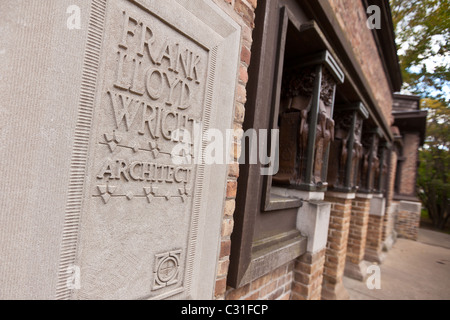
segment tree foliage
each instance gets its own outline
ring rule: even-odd
[[[449,52],[450,28],[450,2],[446,0],[391,0],[391,7],[398,51],[404,84],[404,88],[410,92],[444,101],[449,102],[450,86],[450,56]]]
[[[443,228],[449,218],[450,176],[450,111],[449,107],[450,95],[450,55],[449,51],[450,29],[450,0],[390,0],[399,59],[404,83],[403,90],[412,93],[420,95],[422,99],[422,109],[428,110],[427,130],[425,144],[419,153],[419,163],[417,183],[419,196],[435,226]]]
[[[427,108],[428,112],[427,133],[427,139],[423,148],[419,152],[419,163],[417,183],[419,190],[418,195],[426,209],[434,225],[439,228],[444,228],[450,216],[449,208],[450,184],[450,108],[441,101],[427,98],[422,100],[422,105]]]

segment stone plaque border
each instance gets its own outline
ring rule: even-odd
[[[70,168],[70,174],[66,204],[64,226],[62,236],[58,277],[55,298],[59,300],[72,299],[74,292],[68,284],[72,276],[68,270],[76,264],[81,219],[87,186],[85,186],[89,160],[88,152],[91,145],[91,135],[94,119],[94,110],[99,82],[98,75],[100,70],[102,51],[102,42],[106,20],[107,0],[92,0],[87,33],[87,37],[84,57],[82,79]],[[212,106],[219,102],[229,104],[234,103],[234,93],[235,83],[230,83],[231,78],[237,82],[237,64],[222,74],[218,86],[215,82],[217,76],[216,71],[218,55],[225,56],[223,52],[217,52],[223,50],[236,56],[237,62],[239,53],[239,46],[230,46],[230,42],[240,38],[240,29],[230,17],[221,16],[222,20],[230,25],[226,28],[218,28],[212,17],[206,17],[204,23],[209,25],[213,24],[217,37],[208,39],[209,61],[205,98],[203,125],[204,132],[209,128],[212,111]],[[210,236],[211,232],[208,228],[214,222],[202,223],[201,211],[218,207],[217,203],[202,203],[202,195],[208,187],[202,187],[206,173],[215,169],[206,169],[204,164],[198,164],[195,189],[192,195],[194,197],[186,259],[185,274],[185,280],[182,287],[155,297],[140,297],[145,299],[165,298],[186,291],[189,297],[205,294],[205,286],[191,289],[193,278],[198,278],[194,271],[201,263],[195,259],[196,248],[205,248],[208,258],[202,256],[201,259],[211,261],[217,255],[217,244],[204,244],[203,239],[198,239],[199,226],[203,224]],[[127,0],[162,20],[161,12],[152,12],[147,5],[155,5],[152,0]],[[225,97],[223,93],[213,94],[216,87],[223,89],[220,85],[227,81],[228,89],[233,89],[233,97]],[[192,5],[189,1],[181,0],[171,0],[188,11]],[[205,45],[190,37],[174,25],[167,24],[195,42],[206,48]],[[223,200],[226,186],[225,179],[223,188],[219,186]],[[207,141],[203,139],[201,149],[207,147]],[[220,220],[218,220],[218,233],[220,237]],[[231,111],[230,126],[232,123],[233,110]]]
[[[68,191],[65,213],[65,217],[61,248],[57,286],[56,289],[56,299],[61,300],[70,299],[72,291],[67,284],[71,275],[68,271],[71,266],[75,264],[81,213],[84,195],[84,183],[86,174],[88,158],[88,153],[94,110],[94,103],[96,94],[98,70],[100,62],[101,48],[106,10],[106,0],[92,0],[91,5],[86,46],[84,56],[82,79],[79,105],[76,123],[72,153]]]

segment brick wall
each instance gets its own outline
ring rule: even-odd
[[[347,246],[347,260],[355,264],[359,264],[363,260],[365,252],[366,241],[369,217],[370,203],[370,199],[356,197],[352,203],[350,224],[350,228]]]
[[[322,289],[322,299],[340,299],[347,294],[346,293],[342,283],[346,260],[348,233],[349,233],[352,199],[332,197],[327,194],[324,200],[331,203],[330,220],[329,225],[328,236],[324,267]]]
[[[416,184],[417,167],[418,155],[418,150],[420,142],[419,134],[409,133],[404,133],[403,136],[403,156],[405,159],[401,167],[401,182],[399,186],[399,190],[400,194],[405,195],[415,196]]]
[[[236,133],[242,130],[242,125],[244,121],[246,97],[246,86],[248,79],[248,69],[251,58],[252,32],[254,27],[255,9],[257,5],[257,0],[214,0],[221,8],[241,26],[241,52],[239,70],[239,80],[236,88],[235,99],[235,105],[234,128]],[[239,136],[235,134],[230,156],[234,159],[234,163],[229,165],[228,170],[227,190],[226,195],[221,232],[221,243],[220,254],[218,263],[215,290],[215,299],[225,299],[226,292],[230,298],[234,296],[227,289],[226,282],[228,272],[231,243],[230,237],[233,230],[234,223],[233,216],[235,208],[235,201],[237,189],[237,179],[239,176],[239,165],[237,161],[240,155],[240,149]]]
[[[393,102],[392,96],[387,78],[380,58],[378,54],[378,50],[371,31],[366,25],[367,18],[366,9],[362,1],[348,0],[328,0],[336,15],[336,19],[339,24],[348,38],[352,48],[366,78],[368,83],[373,85],[370,88],[381,109],[384,116],[388,124],[392,123],[393,119],[391,115]]]
[[[412,240],[417,240],[419,226],[420,224],[420,220],[421,204],[418,202],[414,202],[400,201],[397,208],[397,215],[395,223],[395,228],[398,234],[398,236],[404,238]]]
[[[293,282],[294,267],[294,263],[293,261],[287,264],[244,286],[237,289],[228,289],[225,295],[225,300],[289,300],[291,295],[291,290]]]
[[[326,248],[316,253],[306,253],[297,259],[296,259],[294,267],[294,280],[292,286],[291,300],[321,300],[321,295]]]
[[[382,248],[382,233],[384,216],[374,215],[369,215],[366,241],[365,260],[381,263],[380,255]]]
[[[418,233],[418,229],[420,224],[420,215],[409,211],[403,210],[397,210],[397,219],[395,227],[399,237],[400,237],[412,240],[417,240]]]

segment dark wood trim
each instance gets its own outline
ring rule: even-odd
[[[238,180],[238,190],[236,198],[236,207],[234,215],[234,226],[231,240],[230,265],[227,278],[227,284],[235,288],[239,287],[240,282],[249,266],[251,262],[252,244],[254,233],[254,227],[256,219],[256,212],[253,208],[259,204],[257,200],[258,196],[259,188],[250,188],[249,183],[259,185],[259,174],[260,169],[258,165],[249,165],[247,160],[244,165],[240,165],[240,172]],[[262,121],[263,113],[258,113],[256,106],[263,105],[270,97],[270,93],[261,91],[259,87],[259,82],[270,76],[272,67],[269,63],[266,69],[259,67],[272,60],[271,52],[267,47],[268,38],[265,34],[270,33],[269,26],[264,23],[267,15],[269,15],[271,2],[267,1],[258,6],[256,10],[255,25],[258,27],[253,30],[253,48],[258,48],[258,50],[252,50],[252,62],[249,67],[248,72],[251,77],[247,85],[246,119],[243,126],[244,131],[251,128],[258,129],[257,125]],[[247,106],[255,106],[251,108]]]
[[[393,112],[392,114],[394,118],[394,122],[393,126],[398,127],[402,135],[410,132],[419,134],[420,138],[420,145],[424,144],[426,133],[427,120],[428,112],[425,110],[414,110],[410,111],[405,111]]]
[[[402,194],[394,193],[393,200],[396,201],[402,201],[400,200],[415,202],[420,202],[420,198],[419,200],[415,195],[406,195]]]
[[[292,13],[287,7],[284,6],[280,8],[280,21],[278,31],[278,41],[276,49],[276,63],[274,79],[274,86],[272,98],[272,107],[270,116],[271,118],[271,129],[277,128],[277,116],[279,112],[282,79],[284,62],[284,57],[286,40],[288,24],[291,23],[299,30],[300,24]],[[269,175],[264,177],[263,188],[262,205],[263,211],[271,211],[292,208],[301,207],[302,203],[300,199],[291,198],[275,197],[271,194],[272,176]],[[269,140],[268,150],[271,150],[270,139]]]
[[[299,231],[295,231],[281,236],[280,239],[270,239],[264,243],[255,243],[253,252],[251,262],[239,284],[238,287],[242,287],[250,282],[263,276],[269,272],[285,264],[306,253],[307,249],[307,238],[302,236]]]

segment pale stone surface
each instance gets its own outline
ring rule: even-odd
[[[420,214],[421,210],[421,203],[419,202],[403,201],[403,200],[399,202],[398,210],[401,210],[408,211]]]
[[[226,182],[227,165],[207,165],[174,162],[183,158],[171,156],[171,152],[181,139],[188,151],[194,152],[206,147],[196,140],[191,145],[182,131],[180,136],[173,133],[182,128],[192,133],[195,122],[203,129],[213,128],[223,132],[232,128],[235,90],[238,73],[240,27],[211,1],[168,0],[163,2],[148,0],[104,0],[80,1],[81,29],[69,30],[67,25],[69,1],[53,0],[44,5],[39,2],[0,3],[0,11],[5,14],[0,23],[1,30],[0,67],[2,91],[7,94],[1,108],[0,133],[2,158],[1,222],[2,226],[0,253],[3,261],[0,265],[0,298],[75,298],[84,299],[211,298],[213,293]],[[78,267],[82,285],[74,290],[66,285],[72,276],[66,268]]]
[[[328,191],[326,193],[328,198],[329,197],[333,197],[343,199],[355,199],[356,195],[355,193],[336,192],[334,192]],[[358,196],[360,195],[359,193]]]
[[[349,294],[344,285],[343,282],[339,282],[341,283],[336,284],[333,290],[330,289],[325,287],[322,287],[321,299],[324,300],[349,300],[350,298]]]
[[[0,1],[0,89],[2,96],[0,103],[0,243],[0,299],[54,299],[57,285],[61,240],[68,191],[70,166],[82,75],[83,55],[87,34],[87,15],[81,21],[81,29],[69,30],[66,25],[69,15],[65,10],[75,2],[70,0],[43,1]],[[90,1],[76,1],[82,12],[89,12]]]
[[[271,190],[272,193],[283,197],[291,197],[301,199],[306,201],[313,200],[318,200],[316,201],[324,200],[324,192],[320,192],[304,191],[298,190],[279,187],[272,187]]]
[[[383,251],[387,251],[391,250],[397,240],[397,233],[394,229],[388,236],[384,242],[383,243]]]
[[[375,262],[381,264],[385,260],[386,256],[386,254],[380,250],[378,251],[366,247],[364,258],[364,260],[371,262]]]
[[[391,205],[387,208],[386,209],[386,215],[388,216],[388,220],[385,224],[385,228],[387,236],[383,244],[383,251],[389,251],[397,240],[397,233],[394,228],[398,205],[399,204],[395,202],[391,202]]]
[[[357,197],[359,198],[368,199],[372,199],[374,196],[374,194],[368,193],[357,193]]]
[[[371,215],[380,216],[384,216],[385,214],[386,207],[385,206],[386,199],[384,197],[376,195],[374,195],[370,202],[370,209],[369,214]]]
[[[331,203],[320,201],[309,201],[303,203],[303,206],[298,210],[297,219],[297,228],[302,234],[308,238],[307,247],[307,251],[314,254],[325,248],[327,243],[328,231],[330,216]]]

